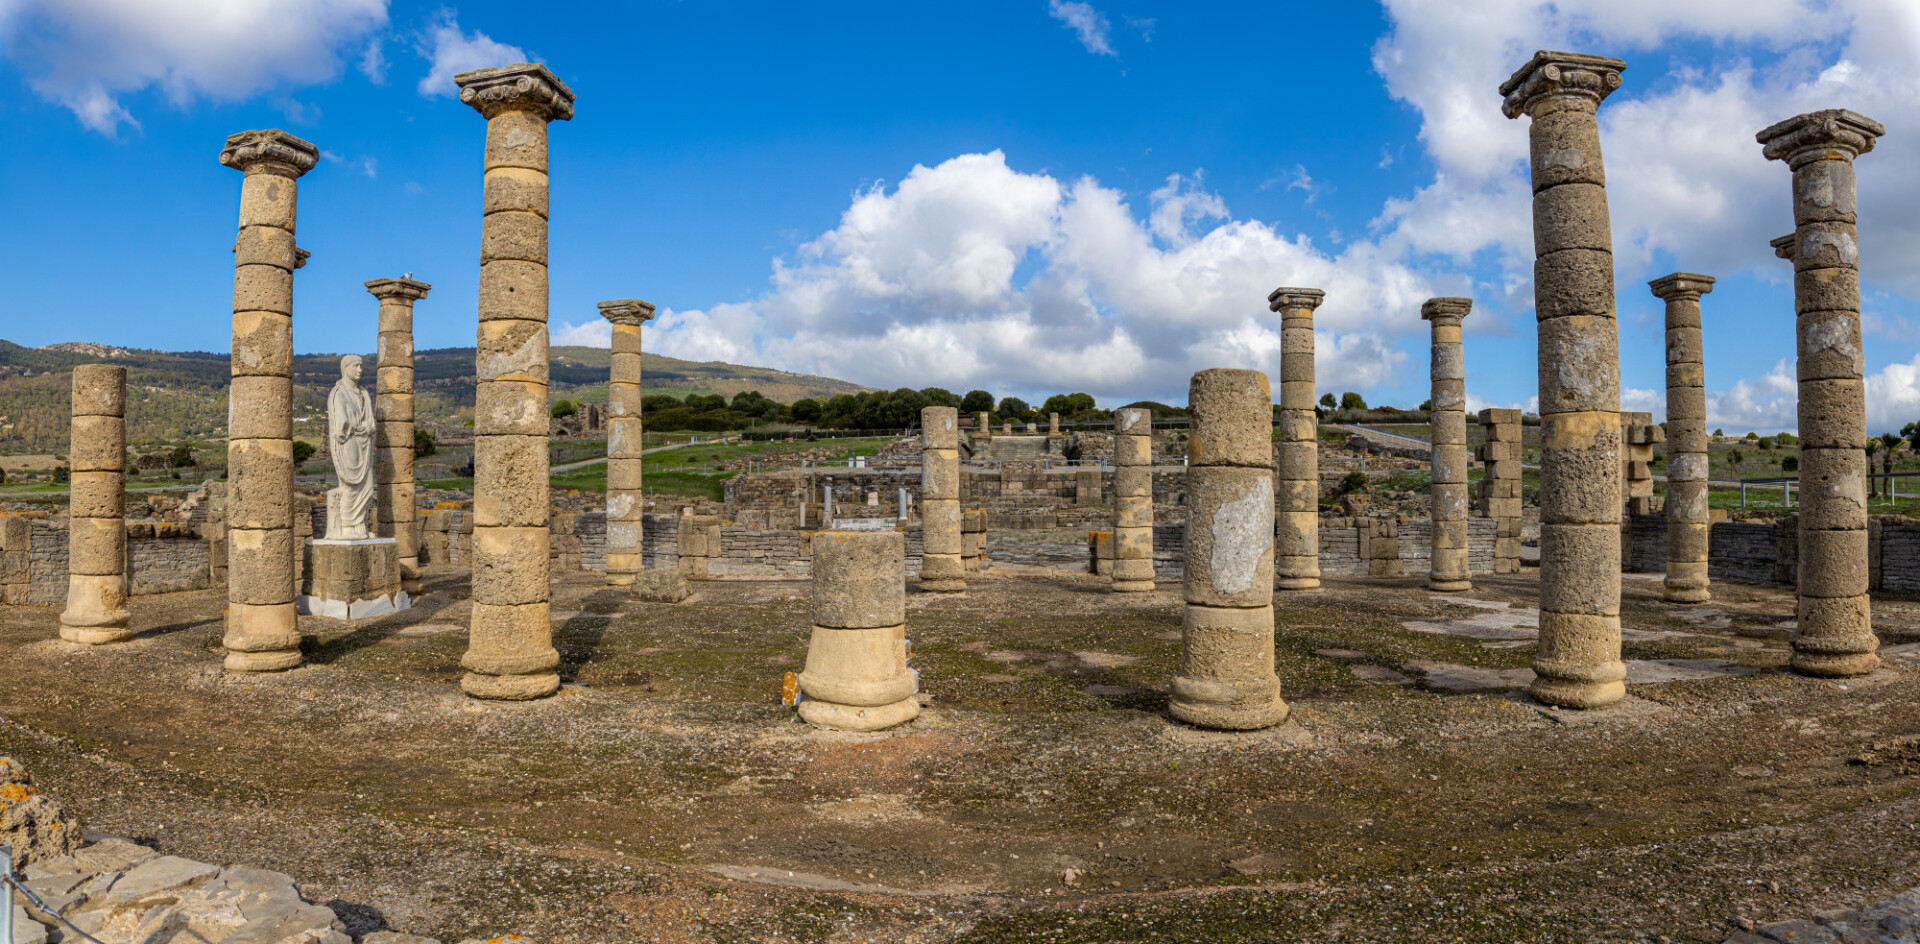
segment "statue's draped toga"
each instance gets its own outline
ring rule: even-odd
[[[328,398],[328,432],[332,459],[340,484],[328,492],[326,539],[334,540],[366,539],[371,536],[368,525],[375,494],[372,461],[372,449],[375,424],[371,397],[357,385],[361,372],[361,358],[350,354],[341,361],[342,378],[333,386]]]

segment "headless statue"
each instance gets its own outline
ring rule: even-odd
[[[357,540],[371,537],[368,524],[375,495],[372,456],[375,423],[371,398],[358,384],[362,371],[361,357],[349,354],[340,361],[341,377],[328,396],[328,431],[332,460],[340,484],[329,491],[326,536],[328,540]]]

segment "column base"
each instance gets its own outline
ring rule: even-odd
[[[259,673],[284,671],[300,667],[303,661],[302,654],[297,650],[292,651],[260,651],[256,652],[228,651],[223,664],[226,671],[238,673]]]
[[[1663,588],[1663,601],[1673,603],[1693,604],[1709,602],[1712,597],[1709,588],[1666,583]]]
[[[490,675],[468,671],[462,678],[461,687],[464,693],[471,697],[490,700],[525,701],[547,697],[558,691],[561,682],[557,673],[547,673],[524,675]]]
[[[1876,653],[1839,653],[1795,651],[1790,660],[1790,668],[1798,674],[1823,678],[1835,678],[1854,677],[1871,674],[1880,667],[1881,661]]]
[[[104,645],[126,641],[134,635],[129,626],[71,626],[63,622],[58,633],[63,641],[88,645]]]
[[[921,707],[916,697],[908,697],[892,704],[876,707],[850,706],[810,699],[802,700],[798,707],[798,714],[802,720],[813,726],[833,730],[864,732],[878,731],[912,721],[919,715]]]
[[[1552,706],[1576,709],[1597,709],[1611,706],[1621,701],[1625,695],[1624,681],[1598,682],[1568,679],[1558,679],[1541,676],[1528,688],[1528,694],[1537,700]]]
[[[1472,589],[1471,579],[1454,577],[1442,577],[1435,575],[1429,575],[1426,588],[1430,591],[1441,593],[1455,593],[1468,591]]]
[[[1290,707],[1276,692],[1270,703],[1241,705],[1175,700],[1170,703],[1170,713],[1178,720],[1195,726],[1219,730],[1240,731],[1264,729],[1282,723],[1290,714]]]
[[[919,587],[923,592],[946,593],[962,593],[966,591],[968,585],[964,579],[956,578],[921,578],[919,582]]]
[[[1111,586],[1112,593],[1134,593],[1153,592],[1157,588],[1154,580],[1114,580]]]
[[[1321,588],[1320,578],[1316,576],[1310,577],[1277,577],[1274,582],[1274,589],[1284,591],[1300,591],[1317,590]]]

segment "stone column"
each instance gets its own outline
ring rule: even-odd
[[[1468,560],[1468,474],[1470,461],[1466,441],[1464,353],[1460,325],[1472,308],[1471,298],[1431,298],[1422,305],[1422,318],[1431,324],[1430,417],[1432,441],[1430,503],[1431,558],[1427,589],[1438,592],[1459,592],[1471,589]]]
[[[965,570],[962,560],[960,473],[958,454],[958,412],[954,407],[924,407],[921,417],[923,436],[923,472],[921,507],[923,549],[920,585],[923,590],[937,592],[963,592],[966,588]]]
[[[612,360],[609,386],[606,530],[607,583],[617,586],[630,585],[643,569],[642,535],[644,506],[642,462],[643,445],[642,388],[642,325],[654,317],[655,305],[638,299],[603,301],[597,307],[612,326]]]
[[[905,534],[898,531],[824,531],[812,536],[812,631],[805,667],[798,680],[802,696],[798,708],[801,718],[814,726],[842,730],[875,731],[913,720],[919,713],[917,673],[908,668],[905,635]]]
[[[60,638],[75,643],[104,644],[130,639],[124,486],[126,458],[125,395],[126,368],[118,365],[94,364],[73,367],[70,461],[69,585],[66,607],[60,616]]]
[[[376,519],[378,536],[396,539],[402,591],[413,596],[421,592],[419,553],[414,526],[416,515],[414,458],[415,409],[414,404],[413,303],[426,297],[432,286],[409,276],[401,278],[376,279],[365,283],[367,290],[379,300],[377,368],[374,404],[376,420]]]
[[[1523,492],[1522,465],[1524,457],[1522,411],[1515,409],[1488,409],[1480,410],[1478,417],[1487,437],[1480,447],[1480,456],[1485,471],[1479,487],[1482,514],[1496,520],[1494,574],[1519,574],[1521,567],[1520,549],[1523,519]]]
[[[471,630],[462,689],[480,698],[525,699],[547,696],[558,689],[558,655],[551,642],[549,573],[542,563],[549,557],[548,352],[548,184],[547,123],[572,118],[574,94],[543,66],[519,64],[458,74],[461,99],[487,118],[476,370],[474,523]]]
[[[1792,668],[1815,676],[1855,676],[1878,668],[1877,641],[1870,624],[1863,359],[1859,291],[1855,158],[1872,150],[1885,128],[1876,121],[1843,109],[1802,114],[1758,133],[1767,158],[1785,161],[1792,169],[1796,231],[1790,249],[1794,267],[1798,326],[1798,409],[1802,503],[1799,513],[1798,629],[1793,637]]]
[[[302,661],[295,611],[297,542],[295,538],[291,420],[291,318],[293,273],[304,255],[295,247],[297,179],[316,164],[319,152],[313,144],[278,130],[259,130],[230,135],[220,156],[221,163],[244,172],[235,256],[229,424],[227,519],[229,603],[224,641],[226,669],[237,672],[275,671],[297,667]]]
[[[1146,409],[1130,408],[1116,411],[1114,444],[1115,456],[1114,488],[1115,496],[1114,557],[1112,588],[1114,592],[1149,592],[1154,590],[1151,413]]]
[[[1618,348],[1610,222],[1596,116],[1601,101],[1621,84],[1622,60],[1542,50],[1500,87],[1508,118],[1530,115],[1540,413],[1542,417],[1540,625],[1531,695],[1553,706],[1601,708],[1624,698],[1619,624],[1621,491]]]
[[[1668,602],[1697,603],[1709,601],[1709,452],[1705,416],[1704,366],[1700,298],[1713,289],[1714,277],[1678,271],[1648,283],[1653,294],[1665,301],[1667,388],[1666,415],[1667,535],[1664,597]]]
[[[1187,477],[1189,515],[1186,528],[1184,594],[1186,600],[1181,665],[1171,687],[1171,712],[1177,719],[1205,727],[1244,731],[1279,724],[1288,714],[1275,671],[1272,574],[1274,542],[1273,521],[1272,399],[1267,375],[1261,371],[1214,369],[1195,373],[1190,386],[1191,425]]]
[[[1278,590],[1310,590],[1320,587],[1319,555],[1319,480],[1317,456],[1317,420],[1314,405],[1316,380],[1312,315],[1325,298],[1320,289],[1283,287],[1269,294],[1270,310],[1281,313],[1281,412],[1276,501],[1278,522],[1274,588]]]

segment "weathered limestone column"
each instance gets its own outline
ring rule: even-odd
[[[319,151],[313,144],[278,130],[259,130],[230,135],[219,158],[222,164],[244,172],[235,260],[232,337],[227,512],[229,605],[224,640],[226,669],[238,672],[275,671],[297,667],[302,661],[295,611],[297,542],[295,538],[291,422],[291,318],[293,273],[304,255],[294,246],[298,178],[316,165]]]
[[[60,617],[60,638],[75,643],[104,644],[130,639],[124,485],[126,458],[126,368],[118,365],[94,364],[73,367],[70,463],[69,588],[66,606]]]
[[[379,300],[377,368],[374,404],[376,420],[376,519],[378,536],[396,539],[402,590],[411,596],[421,593],[419,554],[414,527],[416,515],[414,457],[415,412],[414,397],[413,303],[426,297],[432,285],[408,277],[366,281],[367,290]]]
[[[842,730],[875,731],[913,720],[919,713],[917,673],[908,668],[905,638],[905,534],[898,531],[822,531],[812,536],[812,632],[804,670],[799,677],[801,718],[814,726]]]
[[[1470,589],[1468,534],[1469,501],[1468,494],[1469,453],[1466,445],[1465,376],[1461,324],[1473,305],[1470,298],[1447,297],[1430,299],[1422,305],[1422,318],[1431,324],[1430,419],[1432,440],[1430,505],[1431,527],[1431,555],[1427,589],[1438,592],[1462,592]]]
[[[599,302],[599,311],[612,325],[612,360],[609,386],[606,548],[608,584],[618,586],[630,585],[644,568],[642,547],[644,502],[642,463],[643,446],[642,387],[642,325],[654,317],[655,306],[640,299]]]
[[[1184,594],[1186,600],[1181,666],[1171,685],[1171,712],[1176,718],[1199,726],[1232,730],[1250,730],[1278,724],[1289,714],[1275,672],[1272,574],[1274,545],[1271,392],[1265,372],[1211,368],[1194,374],[1190,387],[1191,426],[1187,478],[1189,515],[1186,528]]]
[[[1115,493],[1114,560],[1112,572],[1113,592],[1150,592],[1154,590],[1151,413],[1146,409],[1130,408],[1116,411],[1114,444],[1115,454],[1114,489]]]
[[[558,689],[558,654],[551,644],[549,558],[548,351],[548,185],[547,124],[573,117],[574,93],[542,65],[521,64],[457,74],[462,100],[487,117],[480,284],[475,423],[475,480],[471,630],[462,689],[480,698],[527,699],[547,696]]]
[[[1667,385],[1666,417],[1667,515],[1666,573],[1663,596],[1669,602],[1698,603],[1710,600],[1709,559],[1710,514],[1709,509],[1708,434],[1706,428],[1702,328],[1700,298],[1711,291],[1716,280],[1712,276],[1675,272],[1648,283],[1653,294],[1665,301]]]
[[[1479,488],[1482,514],[1496,520],[1494,574],[1515,574],[1521,571],[1521,539],[1523,519],[1523,492],[1522,465],[1524,456],[1522,414],[1519,409],[1488,409],[1480,410],[1478,417],[1487,438],[1480,447],[1480,457],[1485,469]]]
[[[1314,407],[1315,384],[1313,313],[1325,298],[1320,289],[1283,287],[1269,294],[1270,310],[1281,313],[1281,430],[1278,450],[1277,539],[1274,588],[1278,590],[1310,590],[1320,587],[1319,554],[1319,480],[1317,456],[1317,418]]]
[[[1621,84],[1622,60],[1581,54],[1541,51],[1499,88],[1508,118],[1530,115],[1540,412],[1542,417],[1540,627],[1531,695],[1548,704],[1574,708],[1600,708],[1624,698],[1619,619],[1621,491],[1618,348],[1610,222],[1596,116],[1601,101]]]
[[[1877,641],[1870,624],[1863,358],[1859,294],[1855,157],[1871,151],[1886,128],[1873,120],[1844,109],[1804,114],[1768,128],[1757,135],[1767,158],[1786,161],[1792,169],[1796,230],[1792,247],[1798,319],[1798,408],[1802,505],[1799,514],[1798,627],[1791,664],[1796,671],[1817,676],[1855,676],[1878,668]]]
[[[921,589],[936,592],[963,592],[966,588],[961,531],[960,474],[958,455],[958,412],[954,407],[924,407],[921,417],[923,436],[923,475],[921,505],[923,551],[920,582]]]

